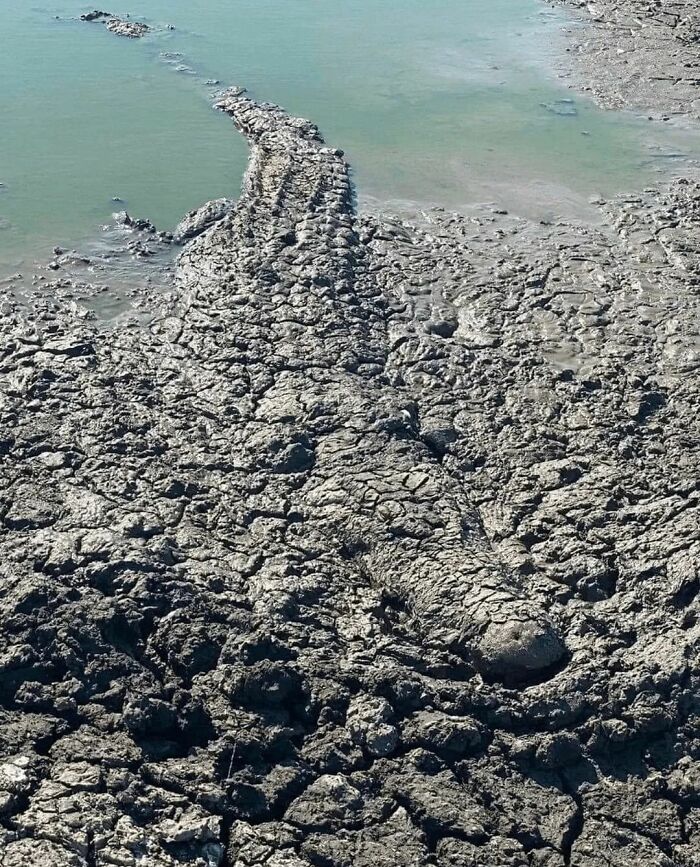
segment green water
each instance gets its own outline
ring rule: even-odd
[[[0,118],[0,266],[15,268],[56,243],[65,244],[90,235],[124,205],[134,215],[151,217],[162,229],[172,227],[184,212],[209,198],[237,194],[247,150],[226,119],[210,110],[208,78],[245,85],[259,98],[272,100],[319,123],[329,141],[345,148],[354,167],[361,200],[398,200],[456,206],[487,200],[535,216],[577,212],[592,195],[640,188],[677,166],[681,155],[700,155],[698,135],[671,130],[616,113],[605,113],[559,85],[553,67],[564,48],[560,31],[564,18],[536,0],[302,0],[141,0],[132,9],[108,8],[149,22],[156,29],[144,40],[128,40],[75,18],[92,6],[68,0],[37,8],[29,0],[0,0]],[[160,55],[176,51],[196,73],[178,72]]]

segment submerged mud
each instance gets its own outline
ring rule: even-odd
[[[433,210],[407,218],[355,213],[348,165],[313,124],[231,89],[219,102],[251,144],[250,160],[240,201],[219,200],[188,216],[175,235],[183,243],[172,294],[153,298],[147,324],[98,327],[70,300],[27,309],[6,297],[0,327],[0,463],[0,865],[354,867],[364,865],[601,867],[611,865],[697,866],[700,847],[700,663],[698,652],[700,269],[700,186],[693,178],[601,206],[601,226],[541,225],[482,208],[459,216]],[[78,280],[58,257],[65,295]]]

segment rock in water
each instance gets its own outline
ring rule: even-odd
[[[139,38],[148,33],[150,29],[145,23],[129,21],[120,18],[111,14],[112,13],[97,10],[80,15],[81,20],[88,22],[100,21],[104,22],[106,28],[117,35],[123,36],[129,38]]]
[[[104,19],[108,19],[112,17],[111,13],[98,10],[94,10],[94,11],[80,15],[80,19],[84,21],[90,22]]]
[[[129,38],[139,38],[143,36],[151,29],[144,23],[127,21],[115,17],[111,17],[105,24],[106,28],[117,35],[123,36]]]

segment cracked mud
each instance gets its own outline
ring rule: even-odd
[[[405,219],[356,213],[343,153],[326,145],[315,125],[233,89],[218,102],[250,142],[250,161],[240,201],[216,200],[186,218],[174,234],[183,243],[172,297],[165,297],[147,327],[97,328],[69,304],[40,303],[31,312],[5,299],[0,352],[0,522],[0,865],[199,867],[478,867],[694,867],[700,863],[699,511],[700,187],[693,179],[603,205],[603,226],[539,225],[487,210],[456,216],[435,210]]]
[[[583,32],[574,31],[576,42],[571,50],[575,53],[577,65],[574,80],[604,105],[616,108],[632,107],[646,109],[654,116],[662,116],[666,119],[672,115],[700,117],[700,55],[698,51],[700,40],[700,20],[695,0],[624,0],[596,0],[595,4],[582,0],[554,0],[559,4],[578,11],[584,24]]]

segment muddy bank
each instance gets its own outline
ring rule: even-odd
[[[699,187],[687,181],[662,193],[608,204],[604,229],[536,225],[491,212],[459,217],[433,211],[411,222],[355,214],[346,162],[312,124],[232,90],[221,103],[251,144],[250,164],[240,202],[192,216],[176,279],[177,293],[149,327],[97,331],[70,309],[44,309],[30,316],[5,304],[0,377],[3,470],[0,625],[5,644],[0,662],[0,864],[292,865],[695,865],[698,851],[698,625],[697,620]]]
[[[576,86],[591,93],[602,105],[613,108],[636,108],[646,110],[653,117],[689,116],[696,120],[700,117],[700,12],[697,3],[684,0],[658,0],[652,3],[641,0],[598,0],[594,4],[578,0],[555,0],[560,4],[575,11],[583,26],[573,31],[572,63],[565,66]]]

